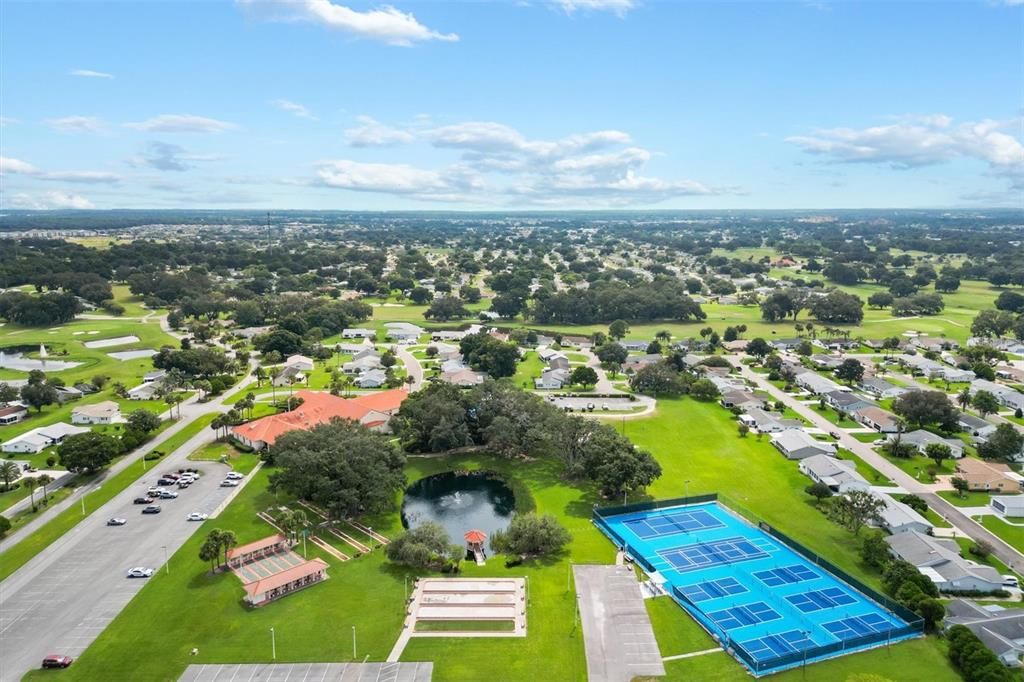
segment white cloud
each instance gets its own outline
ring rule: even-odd
[[[440,191],[451,191],[452,187],[445,179],[442,172],[422,169],[404,164],[363,163],[347,160],[338,160],[321,163],[316,173],[323,184],[332,187],[358,191],[381,192],[392,194],[428,194]]]
[[[493,122],[464,122],[427,131],[426,135],[436,147],[464,149],[483,154],[494,153],[509,153],[520,154],[536,159],[554,159],[616,145],[629,143],[631,139],[627,133],[614,130],[609,130],[573,135],[554,141],[530,140],[517,130],[509,126]]]
[[[0,116],[0,127],[5,127],[19,123],[18,119],[13,118],[4,116]]]
[[[148,144],[142,153],[128,160],[129,164],[138,167],[149,167],[162,171],[184,172],[194,167],[196,162],[205,162],[219,160],[224,157],[213,154],[198,154],[190,152],[178,145],[157,141],[153,141]]]
[[[591,11],[609,11],[614,13],[621,17],[625,15],[628,11],[636,7],[636,0],[552,0],[554,4],[568,14],[570,14],[578,10]]]
[[[562,172],[589,172],[626,167],[634,167],[641,166],[648,162],[652,156],[649,151],[641,148],[630,147],[615,153],[605,154],[599,154],[561,159],[553,164],[554,170]]]
[[[66,171],[46,172],[27,162],[18,159],[7,157],[0,157],[0,175],[8,174],[25,176],[39,180],[90,184],[115,183],[120,181],[121,177],[114,173],[99,171]]]
[[[977,160],[988,164],[990,174],[1008,179],[1014,187],[1020,186],[1024,173],[1024,143],[1008,131],[1021,126],[1021,121],[984,120],[954,124],[953,118],[943,115],[899,117],[893,124],[858,129],[840,128],[816,130],[813,135],[788,137],[786,141],[799,146],[807,152],[828,157],[836,162],[885,164],[897,169],[906,169],[942,163],[964,158]]]
[[[52,119],[47,120],[47,124],[52,128],[60,132],[67,133],[97,133],[102,132],[105,128],[105,124],[99,118],[90,116],[78,116],[75,115]]]
[[[360,125],[346,130],[344,134],[349,144],[355,147],[390,146],[410,143],[415,139],[415,135],[409,131],[385,125],[368,116],[360,116],[356,118]]]
[[[394,46],[409,46],[418,42],[434,40],[453,42],[460,38],[455,33],[440,33],[421,24],[412,13],[403,12],[390,5],[383,5],[377,8],[364,11],[357,10],[325,0],[297,0],[285,2],[270,0],[236,0],[236,4],[248,9],[270,14],[271,19],[290,21],[306,21],[323,25],[362,38],[377,40]]]
[[[272,100],[271,104],[282,110],[293,114],[298,117],[316,120],[316,118],[305,106],[285,99]]]
[[[82,210],[94,208],[93,202],[82,196],[59,191],[53,191],[36,194],[16,193],[11,197],[10,206],[16,208],[35,210],[76,209]]]
[[[72,76],[89,78],[108,79],[114,79],[113,75],[109,73],[86,69],[75,69],[69,72]]]
[[[235,124],[211,118],[186,114],[163,114],[143,121],[126,123],[126,127],[147,132],[176,133],[218,133],[235,128]]]

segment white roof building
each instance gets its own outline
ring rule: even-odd
[[[808,457],[799,462],[799,470],[813,481],[823,483],[829,487],[833,492],[844,493],[850,490],[858,490],[867,491],[870,487],[870,483],[856,471],[856,465],[848,460],[842,460],[822,454]]]

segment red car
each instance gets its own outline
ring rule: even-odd
[[[51,668],[67,668],[73,663],[73,659],[71,657],[58,655],[47,655],[42,662],[42,668],[46,669]]]

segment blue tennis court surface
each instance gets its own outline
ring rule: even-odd
[[[659,574],[667,592],[757,676],[811,661],[918,635],[918,631],[894,613],[773,536],[738,517],[715,501],[698,504],[602,516],[597,525],[649,571]]]

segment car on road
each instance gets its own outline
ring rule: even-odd
[[[61,668],[67,668],[72,664],[74,659],[70,657],[54,654],[45,656],[42,662],[42,668],[46,669]]]
[[[119,517],[115,517],[108,520],[106,525],[111,526],[121,526],[126,524],[127,520]]]
[[[237,487],[240,483],[236,480],[231,479],[227,479],[221,482],[220,487]]]
[[[147,496],[142,497],[138,497],[134,499],[133,503],[137,505],[142,504],[151,504],[154,500],[154,498]]]
[[[174,491],[168,490],[164,490],[159,493],[159,497],[162,499],[174,499],[178,497],[179,493]]]
[[[134,567],[128,570],[127,575],[128,578],[147,578],[152,576],[154,572],[154,569],[145,567]]]
[[[158,486],[171,486],[176,485],[178,481],[175,479],[160,479],[156,482]]]
[[[610,408],[608,403],[603,403],[601,407],[602,410],[605,411],[609,410]]]
[[[244,478],[244,474],[237,472],[232,471],[227,474],[226,477],[229,480],[240,480]]]
[[[158,505],[149,505],[142,509],[142,514],[157,514],[161,512],[161,507]]]
[[[147,491],[147,496],[158,496],[165,489],[157,486],[152,486]]]
[[[208,515],[204,513],[197,512],[193,512],[188,515],[187,520],[190,521],[203,521],[207,519]]]

